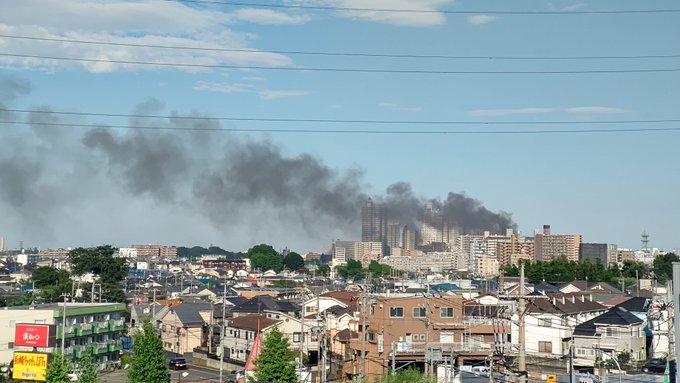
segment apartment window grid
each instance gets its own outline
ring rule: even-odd
[[[552,319],[538,319],[538,326],[543,327],[552,327]]]
[[[440,317],[443,318],[452,318],[454,315],[454,311],[452,307],[441,307],[440,310]]]
[[[415,318],[425,318],[427,314],[427,311],[425,307],[413,307],[412,316]]]
[[[548,353],[552,353],[552,342],[548,341],[539,341],[538,344],[538,350],[539,352]]]

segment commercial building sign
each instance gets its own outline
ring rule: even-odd
[[[46,381],[46,371],[48,363],[48,354],[44,353],[18,352],[14,352],[13,363],[13,371],[12,378],[16,380]]]
[[[27,324],[17,323],[15,326],[15,346],[40,347],[53,347],[55,343],[55,325],[31,324]]]

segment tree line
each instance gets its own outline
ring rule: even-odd
[[[672,278],[672,263],[680,261],[680,257],[673,253],[666,253],[655,258],[652,265],[648,265],[639,261],[627,260],[621,264],[605,266],[599,260],[593,263],[589,260],[575,261],[569,261],[564,258],[557,258],[549,261],[523,262],[526,280],[535,285],[544,281],[550,283],[564,283],[576,280],[586,280],[594,282],[604,282],[619,287],[622,279],[625,284],[634,283],[636,278],[652,278],[663,284]],[[519,268],[515,265],[509,265],[502,268],[503,276],[519,276]]]

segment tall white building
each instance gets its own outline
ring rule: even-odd
[[[0,236],[0,252],[4,251],[5,249],[4,236]]]

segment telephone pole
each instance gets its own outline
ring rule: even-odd
[[[525,294],[525,285],[524,264],[521,262],[520,273],[520,279],[519,292],[520,296],[519,300],[518,309],[519,316],[518,333],[519,350],[518,355],[519,383],[526,383],[526,360],[525,337],[525,313],[526,309]]]
[[[66,309],[67,297],[71,296],[70,295],[65,293],[61,295],[64,299],[63,306],[62,329],[61,334],[61,354],[63,358],[64,356],[65,351],[66,327]]]
[[[220,334],[220,348],[218,354],[220,358],[219,379],[220,382],[223,382],[224,358],[224,344],[225,328],[226,304],[226,290],[227,286],[226,279],[226,273],[225,276],[223,290],[222,315],[222,324]]]
[[[361,308],[362,335],[361,344],[361,355],[360,374],[360,378],[363,379],[365,378],[366,368],[366,309],[367,301],[366,292],[363,293]]]

